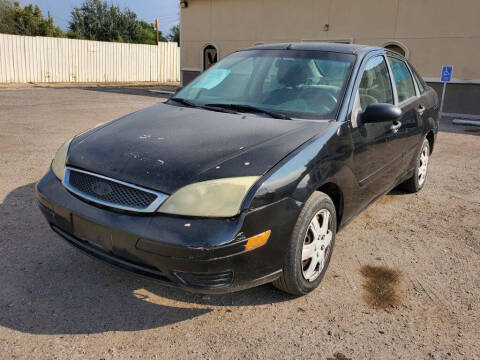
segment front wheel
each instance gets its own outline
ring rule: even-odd
[[[398,186],[403,190],[411,193],[415,193],[420,191],[423,187],[425,183],[427,175],[430,153],[430,149],[429,140],[425,139],[422,145],[421,151],[416,160],[416,165],[413,176]]]
[[[280,278],[273,283],[275,287],[285,292],[298,296],[304,295],[312,291],[319,285],[323,278],[330,261],[335,241],[337,223],[335,206],[329,196],[321,192],[315,192],[307,201],[298,218],[292,234],[286,256],[282,274]]]

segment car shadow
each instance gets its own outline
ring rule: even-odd
[[[385,195],[396,196],[412,195],[409,193],[400,189],[396,188],[394,188],[389,192]]]
[[[37,206],[34,183],[16,188],[10,192],[0,205],[0,253],[2,258],[0,268],[0,326],[31,334],[84,334],[111,331],[132,331],[162,327],[207,314],[217,307],[248,306],[284,301],[293,298],[267,285],[233,294],[204,296],[162,286],[155,282],[113,268],[83,254],[69,245],[50,229]]]

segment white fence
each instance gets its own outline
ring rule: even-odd
[[[180,82],[180,51],[176,43],[159,43],[159,45],[147,45],[92,41],[57,38],[23,36],[0,34],[0,83],[53,82]]]

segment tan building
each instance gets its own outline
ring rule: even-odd
[[[431,85],[440,91],[440,74],[442,65],[453,65],[454,69],[452,84],[448,86],[445,107],[446,113],[480,115],[480,0],[270,0],[181,0],[181,67],[183,83],[187,83],[214,62],[237,50],[259,44],[282,42],[322,41],[356,43],[388,47],[404,54]]]

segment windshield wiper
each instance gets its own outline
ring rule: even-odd
[[[237,114],[237,112],[231,109],[220,107],[219,107],[212,105],[205,105],[197,104],[192,101],[182,98],[178,98],[174,97],[169,100],[172,100],[186,106],[195,108],[199,108],[212,111],[228,113]]]
[[[205,106],[209,107],[224,108],[229,109],[240,112],[259,113],[265,114],[273,118],[287,120],[291,120],[291,118],[281,113],[276,112],[264,109],[250,105],[242,104],[224,104],[218,103],[220,104],[206,104]]]
[[[170,100],[174,101],[186,106],[191,107],[198,108],[199,106],[193,102],[189,100],[182,98],[173,97],[168,100]]]

